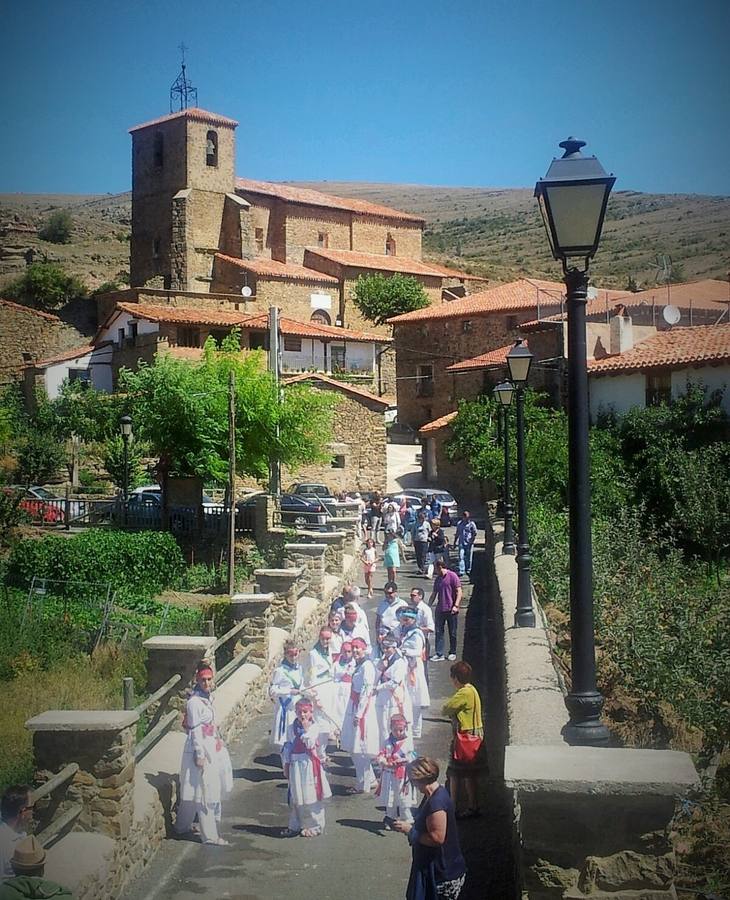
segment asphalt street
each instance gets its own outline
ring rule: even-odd
[[[269,731],[272,715],[267,711],[254,719],[230,748],[235,778],[234,790],[225,804],[221,834],[232,843],[230,847],[210,847],[186,840],[167,839],[144,874],[126,890],[122,900],[198,900],[202,898],[240,900],[283,900],[296,897],[323,900],[386,900],[404,897],[410,864],[410,849],[404,834],[382,830],[383,810],[376,807],[377,800],[370,796],[350,796],[344,793],[355,777],[347,754],[335,751],[329,777],[334,795],[327,805],[326,833],[316,838],[283,838],[280,833],[287,823],[286,786],[277,756],[269,748]],[[461,899],[507,897],[505,877],[509,827],[507,807],[492,784],[486,786],[484,799],[488,813],[480,819],[460,822],[460,833],[470,872]],[[429,663],[432,704],[424,720],[424,737],[416,743],[416,752],[434,757],[442,764],[443,775],[450,742],[450,725],[440,714],[442,703],[452,692],[448,661]],[[463,641],[465,620],[482,629],[487,612],[482,596],[486,582],[478,577],[473,601],[469,604],[472,586],[464,582],[465,611],[460,614],[460,647]],[[417,583],[429,594],[432,582],[418,575],[410,559],[399,573],[399,583],[403,596]],[[478,635],[471,638],[472,652],[483,658],[484,643]],[[367,604],[372,626],[377,598]]]

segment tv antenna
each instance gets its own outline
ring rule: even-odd
[[[667,305],[671,304],[670,288],[672,275],[672,261],[671,256],[663,254],[656,256],[656,268],[655,279],[657,283],[664,282],[667,287]]]
[[[186,77],[185,51],[188,49],[183,42],[178,47],[181,52],[181,70],[170,89],[170,112],[172,113],[186,109],[191,106],[195,107],[198,103],[197,90]]]

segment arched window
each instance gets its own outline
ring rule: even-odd
[[[391,256],[396,256],[396,243],[394,239],[390,233],[388,233],[385,244],[385,254]]]
[[[207,132],[206,141],[206,166],[217,167],[218,163],[218,143],[217,132],[211,130]]]
[[[163,167],[164,161],[164,133],[157,131],[154,136],[154,145],[153,149],[154,157],[154,165],[159,168]]]
[[[321,309],[316,309],[312,314],[310,320],[315,323],[325,325],[331,325],[331,317],[325,310]]]

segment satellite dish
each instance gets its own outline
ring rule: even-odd
[[[246,285],[245,285],[241,288],[241,292],[242,296],[248,298],[252,296],[252,290],[250,286]]]
[[[681,320],[681,311],[676,305],[666,305],[663,309],[662,314],[665,321],[670,325],[675,325]]]

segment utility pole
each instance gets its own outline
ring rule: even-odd
[[[235,485],[236,463],[235,414],[235,374],[233,370],[229,372],[229,420],[228,424],[229,430],[229,460],[228,483],[229,512],[228,523],[228,554],[227,587],[228,594],[232,595],[234,591],[235,545],[236,505]]]
[[[272,305],[269,309],[268,323],[269,333],[269,370],[273,375],[276,391],[277,403],[280,403],[280,363],[279,340],[279,309]],[[277,423],[276,430],[276,444],[275,451],[270,458],[270,468],[269,493],[274,496],[279,497],[281,492],[281,480],[280,463],[277,457],[279,431]]]

